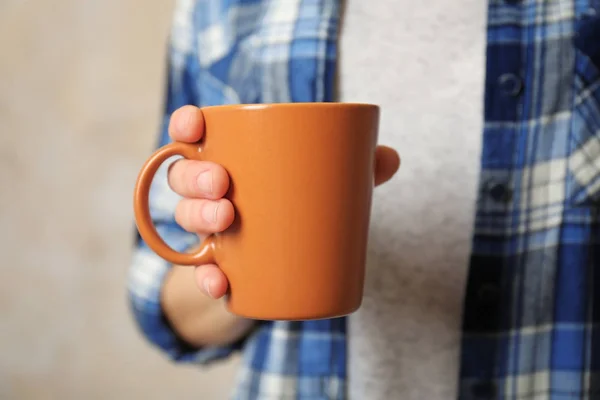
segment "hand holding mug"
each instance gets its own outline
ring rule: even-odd
[[[175,214],[177,223],[190,232],[197,233],[203,237],[226,231],[236,219],[234,205],[227,194],[231,194],[231,180],[227,170],[217,161],[207,161],[212,158],[200,159],[194,153],[190,153],[171,165],[168,176],[169,184],[172,189],[183,198],[177,206]],[[203,139],[206,128],[206,117],[201,109],[191,106],[185,106],[174,112],[169,125],[169,133],[175,144],[190,144],[185,146],[195,146]],[[195,267],[196,284],[204,293],[212,298],[218,299],[228,292],[229,284],[226,274],[213,257],[203,256],[198,259],[211,261]],[[395,150],[382,146],[377,146],[374,151],[373,184],[378,185],[390,179],[398,169],[400,162],[398,155]],[[313,163],[305,161],[304,169],[312,169],[311,174],[319,174],[319,169],[324,167],[317,157]],[[353,151],[362,152],[368,159],[368,149],[362,150],[356,147],[360,145],[368,145],[374,138],[366,138],[361,142],[350,145]],[[144,184],[136,188],[136,212],[139,208],[138,204],[139,200],[144,197]],[[259,201],[270,202],[268,194],[264,193],[253,197]],[[248,203],[252,200],[247,200],[246,209],[261,209],[261,204]],[[269,174],[265,173],[264,177],[255,175],[251,178],[260,183],[264,179],[269,179]],[[269,219],[269,204],[264,204],[265,213],[262,218]],[[375,119],[367,114],[356,121],[364,121],[367,117]],[[136,216],[138,223],[143,219],[137,211]],[[342,112],[340,117],[348,119],[347,113]],[[349,132],[348,135],[356,135],[362,132]],[[223,263],[228,261],[224,250]],[[310,192],[311,186],[301,189]],[[376,122],[367,121],[365,127]],[[310,154],[306,154],[305,160],[310,160]],[[238,119],[245,115],[250,115],[248,113],[238,115]],[[216,114],[214,118],[215,122],[220,122]],[[285,229],[282,228],[281,235],[286,235]],[[282,215],[273,215],[272,218],[280,218]],[[243,112],[244,108],[235,110],[239,113]],[[229,147],[234,146],[236,142],[230,142]],[[170,155],[183,153],[179,150]],[[366,198],[370,203],[370,192]],[[143,237],[145,233],[144,229],[140,229]],[[350,224],[349,228],[354,228],[355,224]],[[308,315],[299,318],[312,318]],[[243,202],[241,193],[239,203]],[[281,159],[276,157],[276,161],[281,162]],[[274,192],[273,196],[282,195]],[[192,151],[187,147],[184,151]],[[265,276],[260,279],[270,279]],[[277,164],[270,167],[277,168]],[[239,175],[243,174],[239,168]],[[224,132],[219,134],[224,135],[228,133]],[[276,213],[282,211],[272,210]],[[366,185],[364,190],[369,190]],[[286,117],[285,113],[280,117]],[[314,179],[320,179],[316,175]],[[222,126],[218,129],[224,130]],[[239,153],[237,159],[241,158]],[[285,121],[280,122],[285,125]],[[302,203],[297,206],[302,207]]]

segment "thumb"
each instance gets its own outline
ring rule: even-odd
[[[398,153],[392,148],[385,146],[377,146],[375,157],[376,158],[375,173],[375,184],[376,186],[386,182],[393,177],[400,167],[400,158]]]

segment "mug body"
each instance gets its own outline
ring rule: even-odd
[[[201,158],[222,165],[230,174],[231,186],[226,196],[234,205],[236,217],[231,227],[213,238],[214,259],[230,280],[228,306],[231,312],[248,318],[271,320],[301,320],[339,317],[355,311],[361,305],[372,193],[374,184],[375,150],[380,109],[375,105],[336,103],[294,103],[288,104],[217,106],[202,108],[205,121],[205,135],[199,149]]]

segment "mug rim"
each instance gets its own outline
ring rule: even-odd
[[[379,110],[380,106],[375,104],[355,102],[286,102],[284,103],[251,103],[229,104],[203,106],[199,108],[202,110],[213,110],[217,109],[230,110],[237,110],[254,111],[271,109],[294,108],[347,108],[372,109]]]

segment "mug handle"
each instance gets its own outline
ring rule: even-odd
[[[170,157],[180,155],[187,159],[198,159],[201,149],[197,143],[172,142],[158,149],[145,163],[141,169],[136,182],[134,193],[134,214],[139,233],[150,248],[162,258],[174,264],[193,266],[214,263],[214,236],[210,235],[203,241],[198,251],[194,253],[182,253],[173,249],[161,238],[154,225],[150,214],[149,201],[149,193],[151,184],[155,174],[163,162]]]

